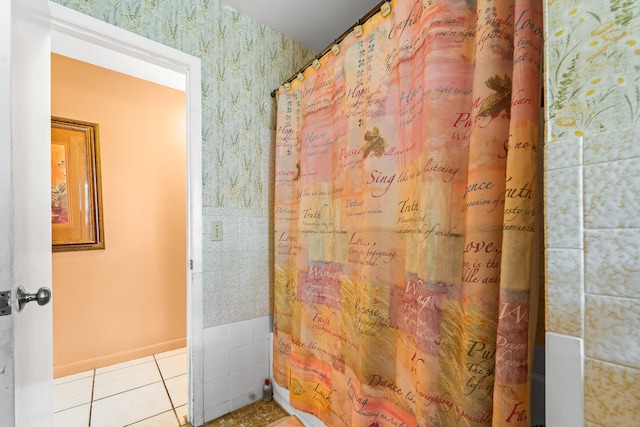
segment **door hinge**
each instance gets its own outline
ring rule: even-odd
[[[193,261],[191,258],[190,263],[190,270],[193,270]]]
[[[0,316],[10,315],[12,313],[11,300],[11,291],[2,291],[4,292],[0,292]]]

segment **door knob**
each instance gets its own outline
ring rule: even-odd
[[[46,304],[50,301],[51,297],[51,290],[45,287],[41,287],[36,293],[31,294],[27,293],[23,286],[19,286],[16,293],[16,297],[18,301],[18,311],[21,311],[28,302],[35,301],[41,306]]]

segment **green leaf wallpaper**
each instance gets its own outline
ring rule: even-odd
[[[198,57],[202,62],[203,129],[203,207],[268,210],[268,192],[270,179],[268,171],[271,136],[269,126],[273,126],[272,116],[275,112],[270,92],[312,58],[316,53],[251,19],[222,5],[216,0],[54,0],[62,5]]]
[[[314,52],[250,18],[224,6],[217,0],[53,0],[65,6],[200,58],[202,67],[203,161],[203,319],[205,328],[238,322],[272,314],[269,245],[271,238],[268,225],[271,212],[269,197],[272,178],[269,174],[272,161],[272,140],[275,130],[275,100],[270,97],[271,92],[315,56]],[[212,220],[224,223],[224,241],[211,241],[209,237]]]
[[[630,128],[635,127],[640,119],[640,3],[632,0],[546,0],[546,54],[545,101],[547,105],[548,121],[547,136],[551,141],[592,135],[619,130],[622,126]]]
[[[640,311],[638,280],[640,229],[640,89],[640,2],[632,0],[545,0],[545,78],[546,129],[544,152],[545,331],[580,339],[585,353],[570,357],[584,360],[584,382],[576,382],[576,390],[583,391],[584,417],[569,411],[570,417],[587,426],[629,426],[638,424],[640,409],[637,397],[640,393],[640,336],[637,328]],[[547,387],[547,398],[563,401],[564,396],[552,387]],[[563,424],[560,417],[547,411],[548,424]]]

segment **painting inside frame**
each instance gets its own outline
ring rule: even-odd
[[[102,206],[99,143],[99,124],[57,117],[51,118],[51,200],[52,252],[100,249],[105,248],[102,214]]]

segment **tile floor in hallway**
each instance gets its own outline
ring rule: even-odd
[[[126,426],[141,427],[177,427],[185,424],[184,417],[187,413],[186,400],[187,402],[186,348],[175,350],[65,377],[54,379],[54,427],[122,427]]]

